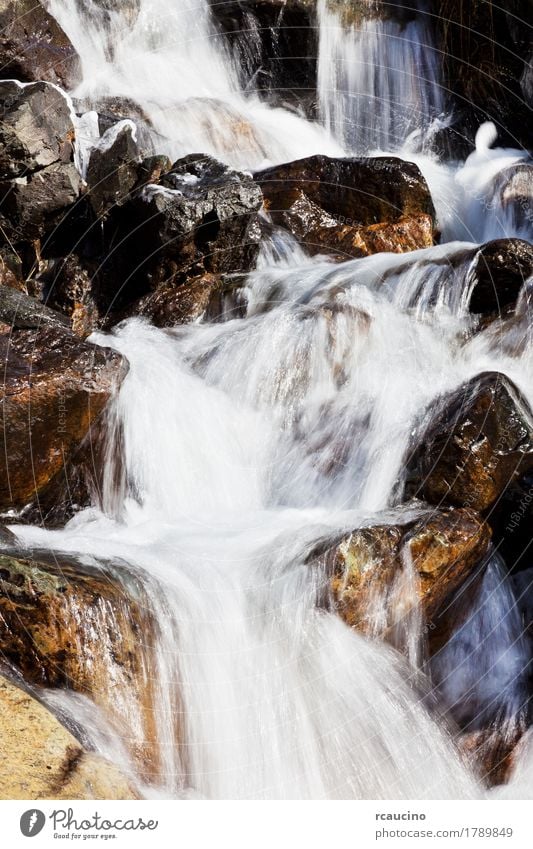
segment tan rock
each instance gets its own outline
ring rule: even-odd
[[[128,799],[139,798],[137,793],[118,769],[95,754],[85,753],[81,745],[68,730],[61,725],[51,712],[30,695],[0,675],[0,737],[2,748],[2,765],[0,769],[0,799]]]

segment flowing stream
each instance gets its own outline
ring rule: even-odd
[[[117,559],[141,581],[157,629],[141,643],[156,694],[155,729],[143,731],[153,754],[141,768],[131,752],[132,722],[125,707],[119,728],[80,695],[48,693],[49,704],[80,728],[88,744],[119,761],[148,795],[223,798],[471,798],[483,792],[454,745],[453,722],[429,703],[433,686],[447,707],[454,706],[464,676],[482,668],[482,683],[472,680],[471,699],[487,710],[498,694],[498,709],[511,711],[523,682],[503,671],[506,651],[518,672],[527,662],[511,594],[498,562],[489,569],[474,612],[433,666],[430,685],[418,620],[403,634],[404,653],[356,634],[321,604],[326,576],[306,560],[316,539],[375,521],[401,523],[409,518],[398,483],[414,422],[436,397],[486,369],[506,372],[533,402],[533,362],[528,345],[517,358],[489,328],[474,335],[468,310],[470,269],[478,242],[501,235],[531,236],[530,224],[497,202],[499,172],[526,159],[524,152],[492,149],[491,127],[480,129],[477,150],[466,163],[444,164],[413,145],[413,133],[423,133],[443,112],[436,64],[425,25],[415,20],[400,32],[397,24],[374,21],[348,28],[321,2],[319,76],[321,125],[239,91],[238,78],[203,0],[141,0],[138,17],[125,2],[109,13],[95,0],[47,0],[83,59],[83,80],[72,97],[88,111],[109,97],[133,100],[146,117],[153,148],[174,158],[200,150],[249,170],[318,152],[334,155],[382,150],[416,160],[428,180],[437,208],[444,244],[411,255],[383,254],[338,265],[309,256],[283,232],[274,231],[244,289],[246,316],[162,331],[137,318],[93,341],[117,348],[129,359],[130,371],[107,415],[107,475],[100,500],[59,531],[12,526],[24,546],[79,553],[96,565]],[[481,638],[487,651],[473,666],[471,652]],[[397,118],[398,103],[407,114],[402,124]]]

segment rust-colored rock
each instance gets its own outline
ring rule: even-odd
[[[217,301],[223,290],[223,283],[220,275],[206,274],[202,277],[180,286],[161,286],[154,292],[146,296],[134,305],[128,314],[146,317],[157,327],[171,327],[175,325],[191,323],[201,318],[209,309],[212,304]]]
[[[509,485],[522,471],[533,465],[533,414],[518,389],[503,374],[487,373],[472,379],[454,392],[432,405],[420,427],[416,439],[416,447],[408,462],[408,492],[433,504],[447,503],[483,511],[491,507]]]
[[[521,725],[514,723],[499,725],[495,724],[494,726],[466,733],[458,737],[458,744],[470,764],[489,788],[507,783],[514,769],[516,760],[516,750],[525,729]]]
[[[41,492],[79,447],[125,374],[125,361],[115,352],[82,342],[64,324],[68,320],[21,294],[8,289],[0,291],[0,347],[3,375],[3,392],[0,401],[0,511],[19,511],[38,498]],[[19,300],[15,304],[10,298],[16,294]]]
[[[313,254],[328,252],[340,259],[365,256],[382,251],[403,252],[431,246],[433,241],[434,210],[428,187],[416,165],[391,157],[351,159],[335,159],[324,156],[314,156],[259,172],[255,177],[261,186],[265,200],[265,207],[275,224],[285,227]]]
[[[490,538],[489,527],[470,510],[449,509],[444,511],[432,511],[417,519],[410,519],[404,524],[370,526],[356,530],[340,539],[327,541],[311,554],[311,561],[320,554],[329,580],[334,607],[347,624],[369,635],[386,636],[398,615],[409,616],[420,601],[423,615],[432,636],[446,628],[445,618],[441,614],[446,602],[473,572],[487,554]],[[412,568],[413,582],[408,574]]]
[[[143,762],[152,756],[154,704],[147,657],[154,629],[143,588],[120,563],[89,566],[75,557],[35,551],[30,558],[18,549],[11,547],[0,553],[0,648],[3,659],[20,672],[26,682],[41,686],[70,689],[89,697],[103,709],[110,723],[129,739],[133,755]]]

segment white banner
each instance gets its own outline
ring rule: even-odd
[[[461,846],[517,847],[527,849],[532,846],[531,803],[526,801],[441,802],[213,802],[186,801],[97,802],[40,802],[34,805],[23,801],[0,801],[2,827],[0,845],[8,849],[32,846],[36,848],[76,844],[99,846],[105,845],[125,849],[131,847],[193,847],[199,849],[227,846],[236,849],[363,849],[367,847],[408,847],[412,849]]]

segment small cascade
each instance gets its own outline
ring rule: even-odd
[[[378,150],[399,150],[414,132],[422,139],[443,111],[443,99],[439,83],[438,54],[431,44],[431,35],[421,14],[406,22],[391,18],[388,4],[383,10],[374,2],[358,4],[353,9],[347,4],[319,0],[320,41],[319,46],[318,86],[321,119],[326,127],[348,152],[360,154]]]
[[[239,75],[212,20],[207,0],[183,0],[171,3],[166,0],[140,0],[138,11],[126,6],[111,10],[96,0],[47,0],[47,6],[66,32],[81,58],[82,80],[72,95],[80,111],[106,111],[106,105],[112,105],[112,112],[135,114],[157,153],[168,155],[172,161],[188,153],[200,151],[214,156],[238,168],[257,168],[321,152],[334,156],[342,154],[342,149],[320,126],[284,109],[269,107],[252,94],[248,96],[240,89]]]
[[[528,708],[528,683],[530,651],[524,636],[520,613],[503,562],[494,554],[477,589],[467,590],[457,602],[463,609],[463,621],[443,648],[433,657],[431,665],[432,676],[441,698],[456,721],[469,730],[489,727],[497,719],[499,726],[512,726],[524,723]]]

